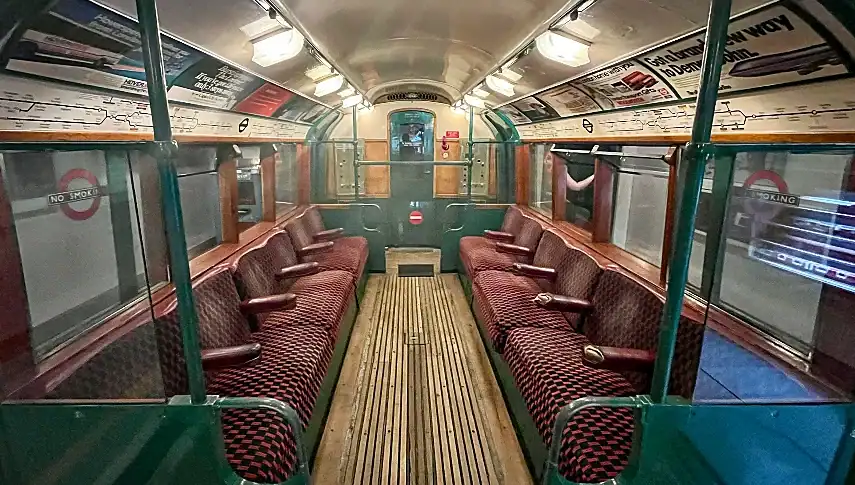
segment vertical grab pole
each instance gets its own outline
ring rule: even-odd
[[[187,369],[191,403],[198,404],[205,402],[206,394],[202,368],[197,316],[195,310],[178,183],[174,158],[177,148],[172,136],[158,15],[155,0],[135,0],[141,33],[146,75],[160,179],[165,227],[168,242],[171,274],[177,297],[185,360]]]
[[[684,161],[688,164],[679,204],[680,212],[677,216],[674,244],[667,284],[667,297],[661,321],[658,347],[651,389],[652,400],[656,403],[664,402],[668,393],[668,387],[688,273],[696,213],[706,162],[714,153],[714,146],[710,144],[712,128],[721,72],[721,65],[726,44],[731,4],[731,0],[712,0],[710,10],[700,82],[691,141],[688,145]]]
[[[358,202],[360,196],[359,177],[358,143],[358,135],[357,106],[352,106],[352,118],[353,146],[354,152],[353,161],[354,193],[355,198]]]
[[[467,202],[471,202],[472,196],[473,161],[474,153],[474,143],[473,139],[474,131],[474,109],[471,105],[469,109],[468,144],[467,169],[468,170],[467,177]]]

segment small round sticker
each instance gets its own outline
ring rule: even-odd
[[[423,221],[423,216],[421,212],[417,211],[412,211],[409,215],[409,222],[413,225],[420,225]]]

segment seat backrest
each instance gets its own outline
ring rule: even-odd
[[[216,268],[193,284],[193,292],[198,322],[200,345],[203,350],[240,345],[252,342],[249,323],[240,311],[240,298],[230,270],[226,265]],[[177,304],[174,300],[157,319],[156,328],[164,388],[167,396],[188,393],[188,386]]]
[[[505,214],[501,228],[501,232],[506,232],[514,234],[518,231],[524,217],[522,212],[517,206],[509,206]]]
[[[552,268],[558,271],[562,264],[570,248],[560,236],[550,230],[543,232],[533,259],[532,264],[539,267]],[[554,292],[555,284],[545,279],[537,279],[539,285],[544,292]]]
[[[269,243],[257,246],[243,253],[231,264],[231,268],[240,298],[245,299],[264,297],[280,293],[275,274],[281,267],[276,266],[274,253]]]
[[[623,271],[614,269],[606,269],[600,277],[592,298],[593,310],[584,323],[583,332],[594,345],[629,348],[655,351],[658,346],[660,322],[665,301],[655,292]],[[704,330],[704,323],[681,317],[670,383],[670,392],[691,399],[696,379]],[[650,392],[651,376],[645,373],[625,372],[624,374],[640,393]]]
[[[589,254],[582,249],[575,247],[570,247],[565,253],[564,258],[557,267],[557,276],[553,288],[553,293],[582,299],[590,301],[593,297],[597,285],[604,270],[603,266]],[[564,313],[565,317],[573,328],[578,328],[581,321],[579,314],[573,313]]]
[[[539,222],[531,218],[523,217],[519,230],[513,233],[516,235],[514,244],[528,248],[535,251],[541,238],[544,228]],[[528,258],[519,255],[518,259],[525,262]]]
[[[314,243],[314,237],[307,223],[305,216],[301,216],[289,222],[284,226],[291,239],[294,249],[298,251]]]
[[[325,227],[322,216],[319,209],[313,206],[306,211],[303,216],[306,220],[307,226],[313,237],[315,233],[316,234],[325,230]]]

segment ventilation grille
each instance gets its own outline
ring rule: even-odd
[[[387,95],[385,101],[391,102],[396,101],[429,101],[433,102],[440,101],[440,97],[436,94],[424,92],[400,92]]]

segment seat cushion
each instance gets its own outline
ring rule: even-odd
[[[494,270],[497,271],[510,271],[515,263],[518,263],[522,257],[496,251],[494,244],[485,245],[481,244],[475,245],[468,245],[465,250],[461,242],[461,250],[460,255],[463,266],[470,279],[474,280],[476,275],[482,271]]]
[[[615,372],[588,368],[581,363],[581,352],[588,341],[582,334],[554,329],[525,327],[512,329],[509,333],[504,355],[520,391],[546,445],[549,446],[555,418],[562,407],[582,397],[609,397],[630,396],[638,394],[626,378]],[[573,417],[563,433],[559,470],[570,481],[599,483],[617,475],[626,465],[631,447],[634,424],[633,412],[627,409],[592,408],[581,411]]]
[[[358,279],[361,275],[367,260],[367,251],[363,251],[351,248],[346,245],[339,245],[339,241],[335,241],[332,249],[319,253],[301,258],[301,262],[316,262],[319,264],[321,271],[345,271],[352,275],[354,279]]]
[[[294,407],[304,427],[308,424],[332,355],[332,347],[324,329],[311,326],[292,326],[266,329],[256,335],[263,348],[260,362],[246,367],[225,370],[217,373],[208,381],[208,394],[224,396],[255,397],[274,398]],[[258,482],[282,482],[292,475],[296,467],[296,447],[287,424],[277,413],[268,410],[229,409],[222,412],[222,423],[228,461],[242,478]]]
[[[340,323],[348,307],[353,299],[354,291],[354,279],[350,273],[338,270],[321,272],[316,274],[299,278],[287,291],[297,296],[296,308],[288,310],[271,312],[264,321],[265,332],[269,327],[280,326],[291,326],[310,325],[324,328],[327,332],[332,343],[336,340]]]
[[[571,327],[561,312],[545,310],[532,301],[541,289],[534,280],[500,271],[484,271],[477,274],[473,285],[474,303],[476,314],[486,329],[494,349],[498,352],[503,352],[509,330],[518,327],[540,327],[570,331]]]

